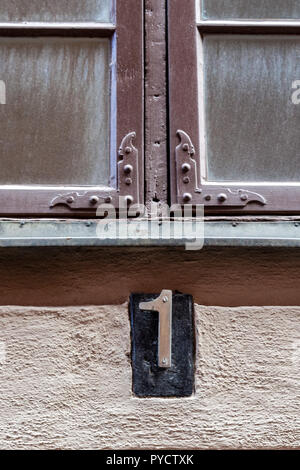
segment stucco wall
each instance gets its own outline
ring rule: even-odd
[[[195,306],[198,336],[197,353],[196,396],[186,399],[138,399],[131,395],[130,335],[127,303],[120,306],[68,307],[57,308],[23,307],[0,307],[0,447],[5,449],[130,448],[183,448],[187,449],[226,448],[300,448],[300,385],[299,380],[300,354],[299,307],[249,307],[231,308]]]

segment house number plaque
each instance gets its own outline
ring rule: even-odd
[[[193,300],[191,296],[163,289],[160,294],[132,294],[130,301],[132,348],[133,391],[137,397],[184,397],[192,395],[194,391],[194,325]]]

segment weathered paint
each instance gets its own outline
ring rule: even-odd
[[[146,201],[150,210],[151,204],[167,203],[168,197],[168,163],[167,140],[167,119],[166,48],[166,26],[165,3],[160,0],[145,0],[145,39],[146,43],[145,56],[145,97],[146,105],[145,109],[146,117],[145,136],[146,196]]]
[[[191,245],[194,240],[197,249],[202,248],[202,241],[205,246],[262,247],[300,247],[300,221],[297,217],[286,220],[280,217],[272,221],[252,219],[248,220],[227,217],[222,220],[206,220],[184,226],[181,219],[175,223],[167,220],[166,230],[159,232],[159,227],[163,226],[159,218],[151,221],[151,227],[148,219],[129,219],[125,222],[118,225],[111,224],[112,229],[108,232],[109,219],[97,220],[42,220],[21,219],[0,220],[0,247],[43,247],[47,246],[80,247],[104,246],[113,247],[135,246],[140,247],[171,247]],[[173,236],[172,224],[176,225]]]
[[[13,248],[0,250],[0,296],[2,305],[56,306],[97,305],[117,304],[125,302],[132,292],[159,292],[163,289],[170,289],[193,295],[195,302],[208,305],[233,306],[300,305],[300,251],[293,249],[206,248],[198,252],[186,251],[182,248],[74,248],[34,248]]]

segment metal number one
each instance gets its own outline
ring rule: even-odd
[[[158,345],[158,361],[159,367],[166,368],[171,367],[172,363],[171,359],[172,347],[172,291],[168,290],[163,290],[158,298],[152,301],[148,302],[142,302],[139,306],[140,310],[155,311],[159,313],[159,322]]]

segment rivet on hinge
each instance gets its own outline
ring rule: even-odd
[[[124,173],[128,174],[132,172],[133,170],[133,169],[132,165],[128,164],[124,166]]]
[[[246,189],[222,187],[212,184],[206,184],[201,187],[197,185],[200,176],[198,170],[199,161],[194,157],[195,153],[195,148],[189,135],[181,130],[176,131],[181,142],[176,147],[175,152],[177,176],[177,199],[180,203],[201,204],[206,202],[206,206],[217,207],[244,207],[250,203],[254,203],[262,205],[266,205],[267,201],[264,195]],[[206,189],[202,197],[198,196]],[[182,173],[186,174],[183,177]]]
[[[182,171],[185,173],[189,171],[191,171],[191,165],[187,163],[186,163],[182,165]]]
[[[134,202],[139,203],[139,177],[140,179],[138,168],[138,151],[133,144],[133,140],[137,137],[135,132],[129,132],[123,139],[120,146],[118,155],[121,159],[118,163],[118,187],[120,195],[125,197],[125,200],[129,206],[131,204]]]
[[[196,161],[192,158],[195,154],[195,150],[192,142],[188,134],[181,130],[177,130],[177,134],[180,140],[179,144],[176,148],[177,181],[177,191],[178,199],[184,203],[191,203],[193,198],[193,193],[198,192],[197,187],[197,166]],[[186,176],[182,178],[182,173],[186,174]]]
[[[97,196],[91,196],[89,200],[90,204],[95,205],[99,203],[99,197]]]
[[[184,193],[183,196],[183,200],[186,204],[187,203],[192,201],[192,195],[189,193]]]
[[[223,193],[222,193],[218,195],[218,200],[221,202],[225,202],[227,199],[227,195]]]

